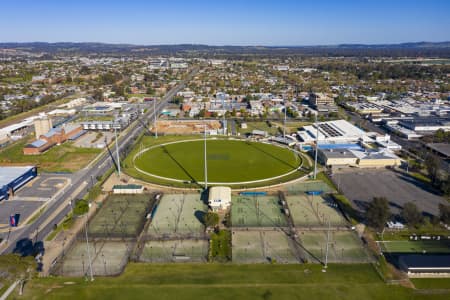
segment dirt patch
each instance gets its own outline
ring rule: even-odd
[[[206,120],[208,121],[203,120],[199,121],[200,120],[176,120],[172,121],[166,120],[157,121],[157,129],[158,133],[163,134],[172,134],[174,135],[179,134],[183,135],[194,134],[199,134],[204,132],[205,125],[207,126],[207,130],[216,130],[221,128],[221,123],[216,120]],[[154,133],[154,128],[150,131]]]

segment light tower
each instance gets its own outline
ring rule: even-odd
[[[114,128],[115,135],[116,151],[117,161],[118,175],[120,179],[121,172],[120,163],[119,148],[118,143],[119,143],[117,135],[117,128],[115,125]]]
[[[315,154],[314,169],[313,178],[316,179],[317,173],[317,165],[318,151],[319,133],[319,129],[317,121],[317,113],[315,116],[316,134],[316,141]]]
[[[157,124],[157,120],[156,105],[156,97],[153,101],[154,117],[154,122],[155,134],[155,138],[158,138]]]
[[[206,191],[208,187],[207,180],[207,153],[206,136],[206,130],[207,126],[205,122],[204,127],[204,177],[205,185],[205,189]]]

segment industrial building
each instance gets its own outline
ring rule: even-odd
[[[45,134],[41,134],[38,139],[27,145],[23,149],[23,153],[26,155],[34,155],[41,154],[55,145],[64,143],[67,139],[72,139],[76,136],[80,136],[82,131],[81,126],[77,125],[70,125],[59,128],[53,128]]]
[[[216,187],[211,187],[209,190],[208,204],[212,211],[216,211],[223,210],[227,209],[231,204],[231,188],[229,187],[218,186]]]
[[[36,139],[39,139],[40,136],[45,134],[50,131],[53,127],[51,118],[46,117],[42,117],[34,120],[35,134]]]
[[[22,166],[20,167],[0,167],[0,200],[7,200],[9,197],[14,195],[15,191],[28,182],[37,176],[37,168],[34,166]]]

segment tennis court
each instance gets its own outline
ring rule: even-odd
[[[365,250],[362,243],[355,233],[350,231],[330,231],[328,255],[328,263],[362,263],[369,262],[370,259]],[[327,231],[305,231],[303,232],[298,232],[300,240],[308,255],[309,256],[308,261],[315,263],[320,262],[324,262],[325,260],[327,237]]]
[[[119,242],[89,242],[89,251],[92,263],[93,276],[107,276],[120,274],[128,261],[129,254],[133,246],[131,243]],[[82,276],[90,274],[89,263],[89,256],[87,250],[87,243],[78,240],[63,258],[60,272],[62,276]]]
[[[379,242],[380,246],[383,252],[396,253],[428,253],[441,254],[450,253],[450,240],[446,239],[439,240],[416,240],[411,241],[407,240],[389,241]]]
[[[248,197],[240,196],[232,197],[231,212],[231,222],[233,227],[287,227],[287,221],[285,216],[282,211],[282,207],[280,205],[278,196],[252,196]]]
[[[300,262],[299,256],[295,251],[292,242],[284,232],[276,230],[260,231],[254,230],[256,231],[232,231],[232,261],[235,263],[268,263],[272,261],[279,263],[296,263]]]
[[[286,188],[285,192],[289,195],[303,194],[303,193],[311,191],[321,191],[324,193],[329,193],[334,191],[331,187],[324,182],[319,180],[315,181],[310,181],[297,183],[289,185],[286,186]]]
[[[207,212],[207,206],[200,198],[200,194],[165,194],[153,213],[152,221],[147,231],[147,236],[161,238],[178,237],[183,238],[192,237],[190,238],[201,237],[204,235],[204,226],[202,222],[203,215]]]
[[[329,222],[331,226],[344,226],[348,223],[339,212],[336,204],[327,198],[319,196],[308,195],[304,193],[292,196],[286,196],[286,200],[295,226],[304,227],[327,227]]]
[[[159,263],[174,262],[206,262],[208,253],[208,240],[194,240],[190,239],[188,240],[176,240],[154,241],[149,241],[145,243],[140,260],[144,262],[155,262]]]
[[[154,200],[153,195],[110,195],[105,201],[103,206],[89,223],[88,228],[89,235],[93,237],[134,237],[138,235],[144,224],[146,215],[152,207]]]

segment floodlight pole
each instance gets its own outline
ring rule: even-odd
[[[284,107],[284,120],[283,133],[283,137],[284,141],[286,139],[285,136],[286,127],[286,123],[287,107],[285,102]]]
[[[207,127],[205,123],[204,125],[204,170],[205,176],[204,174],[205,185],[205,189],[206,191],[208,187],[207,182],[207,153],[206,136],[206,129]]]
[[[156,97],[153,101],[154,117],[154,122],[155,134],[155,138],[158,138],[157,124],[157,120],[156,105]]]
[[[86,242],[88,257],[89,261],[90,277],[90,281],[94,281],[93,273],[91,256],[90,251],[88,236],[88,230],[87,225],[89,212],[89,208],[87,214],[86,212],[85,230]],[[91,205],[90,202],[88,206],[90,209]]]
[[[317,113],[315,116],[316,134],[316,139],[315,156],[314,169],[313,178],[316,179],[317,173],[317,165],[318,151],[319,133],[319,129],[317,121]]]
[[[328,229],[327,234],[326,251],[325,258],[324,273],[326,268],[327,269],[328,258],[329,244],[330,227],[330,220],[328,220]]]
[[[117,135],[117,129],[115,125],[114,129],[115,133],[116,150],[117,161],[118,173],[119,179],[121,174],[120,164],[120,160],[118,144],[119,143]]]

